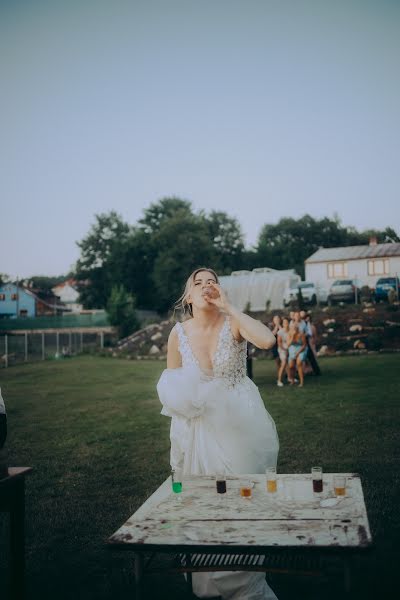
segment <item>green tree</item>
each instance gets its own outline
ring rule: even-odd
[[[171,308],[182,292],[184,282],[193,270],[202,266],[213,266],[215,258],[215,252],[210,240],[209,233],[203,217],[194,215],[184,216],[178,213],[175,217],[171,218],[161,227],[154,240],[158,253],[154,264],[153,277],[156,293],[156,308],[161,311],[165,311]]]
[[[149,208],[145,210],[143,218],[138,221],[140,227],[148,234],[156,234],[167,221],[180,215],[184,218],[192,216],[193,214],[191,202],[175,197],[166,197],[155,203],[152,203]]]
[[[111,325],[117,328],[119,337],[123,338],[131,334],[139,328],[139,321],[135,309],[135,300],[133,296],[127,292],[123,285],[113,285],[110,296],[107,302],[107,306],[106,308],[109,321]]]
[[[123,244],[119,244],[114,250],[108,262],[109,269],[113,275],[114,281],[122,283],[128,292],[135,296],[138,308],[147,309],[155,307],[155,287],[152,275],[154,267],[154,263],[157,256],[157,248],[154,242],[154,236],[139,228],[132,228],[129,234]]]
[[[386,243],[400,243],[400,238],[393,228],[389,227],[388,227],[383,231],[384,237],[383,242]]]
[[[176,197],[162,199],[148,208],[139,223],[142,233],[148,236],[147,240],[148,274],[153,260],[152,279],[155,286],[150,290],[154,295],[155,308],[165,312],[181,294],[183,283],[192,270],[203,265],[208,265],[222,274],[241,267],[242,257],[244,249],[243,236],[239,223],[224,212],[213,211],[208,216],[202,211],[194,213],[191,203]],[[138,300],[141,295],[137,292]]]
[[[76,266],[76,277],[79,282],[80,300],[86,308],[105,308],[115,280],[114,274],[111,268],[111,258],[118,247],[124,244],[129,234],[130,228],[114,210],[110,212],[95,215],[96,220],[86,237],[78,243],[81,253]]]
[[[214,269],[220,274],[230,274],[231,271],[241,269],[243,264],[244,244],[244,239],[240,224],[236,219],[228,216],[227,213],[219,211],[212,211],[205,219],[209,232],[210,240],[214,249],[215,259]]]
[[[37,289],[44,291],[51,291],[53,287],[64,281],[68,278],[72,276],[71,272],[70,274],[66,275],[56,276],[53,277],[49,276],[37,275],[30,277],[29,280],[25,280],[25,282],[28,286],[32,288]]]
[[[288,217],[283,218],[276,224],[265,224],[262,229],[258,240],[257,253],[257,259],[261,266],[266,266],[278,269],[293,268],[304,277],[304,261],[320,247],[335,247],[349,245],[353,243],[347,229],[341,225],[339,219],[330,219],[326,217],[319,220],[315,219],[309,215],[305,215],[298,220]]]

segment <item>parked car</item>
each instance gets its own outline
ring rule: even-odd
[[[298,297],[299,289],[300,287],[303,300],[305,304],[314,305],[318,303],[327,303],[327,291],[317,286],[312,282],[307,281],[303,281],[291,285],[287,290],[284,295],[283,301],[285,307],[289,306],[292,301],[297,301]]]
[[[399,277],[383,277],[378,279],[376,283],[375,292],[375,298],[376,302],[382,301],[388,299],[388,293],[390,289],[394,289],[398,293],[400,286]]]
[[[360,302],[360,291],[362,286],[362,282],[356,279],[342,279],[334,281],[329,290],[328,303],[332,305],[337,302]]]

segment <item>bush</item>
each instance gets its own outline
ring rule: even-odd
[[[117,327],[119,337],[124,338],[138,329],[140,325],[135,309],[135,300],[133,296],[127,292],[123,285],[118,286],[113,286],[110,297],[107,303],[107,312],[109,320],[112,326]]]

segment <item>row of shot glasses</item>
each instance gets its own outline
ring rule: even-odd
[[[321,494],[323,491],[323,471],[322,467],[317,466],[311,468],[311,475],[313,491],[316,494]],[[275,466],[266,468],[266,491],[271,494],[276,493],[278,489],[277,482],[277,474]],[[333,484],[334,492],[337,497],[345,496],[346,492],[346,476],[338,474],[333,476]],[[177,494],[179,499],[182,491],[182,484],[183,474],[181,469],[176,469],[171,471],[172,483],[172,491]],[[217,474],[215,477],[216,489],[217,493],[222,496],[227,493],[227,479],[226,474]],[[242,480],[240,483],[240,496],[247,499],[251,499],[253,484],[250,480]]]

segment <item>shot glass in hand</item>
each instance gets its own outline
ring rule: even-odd
[[[323,490],[323,472],[322,467],[316,466],[311,468],[311,472],[312,478],[313,492],[316,493],[321,493]]]
[[[205,287],[203,294],[204,297],[208,299],[210,298],[213,299],[217,298],[219,295],[219,294],[218,290],[214,288],[210,285],[209,285]]]
[[[337,497],[341,497],[345,496],[346,492],[346,477],[342,475],[334,475],[333,480],[333,482],[334,492]]]
[[[274,467],[267,467],[266,472],[266,488],[268,493],[276,493],[277,491],[277,481],[276,468]]]

